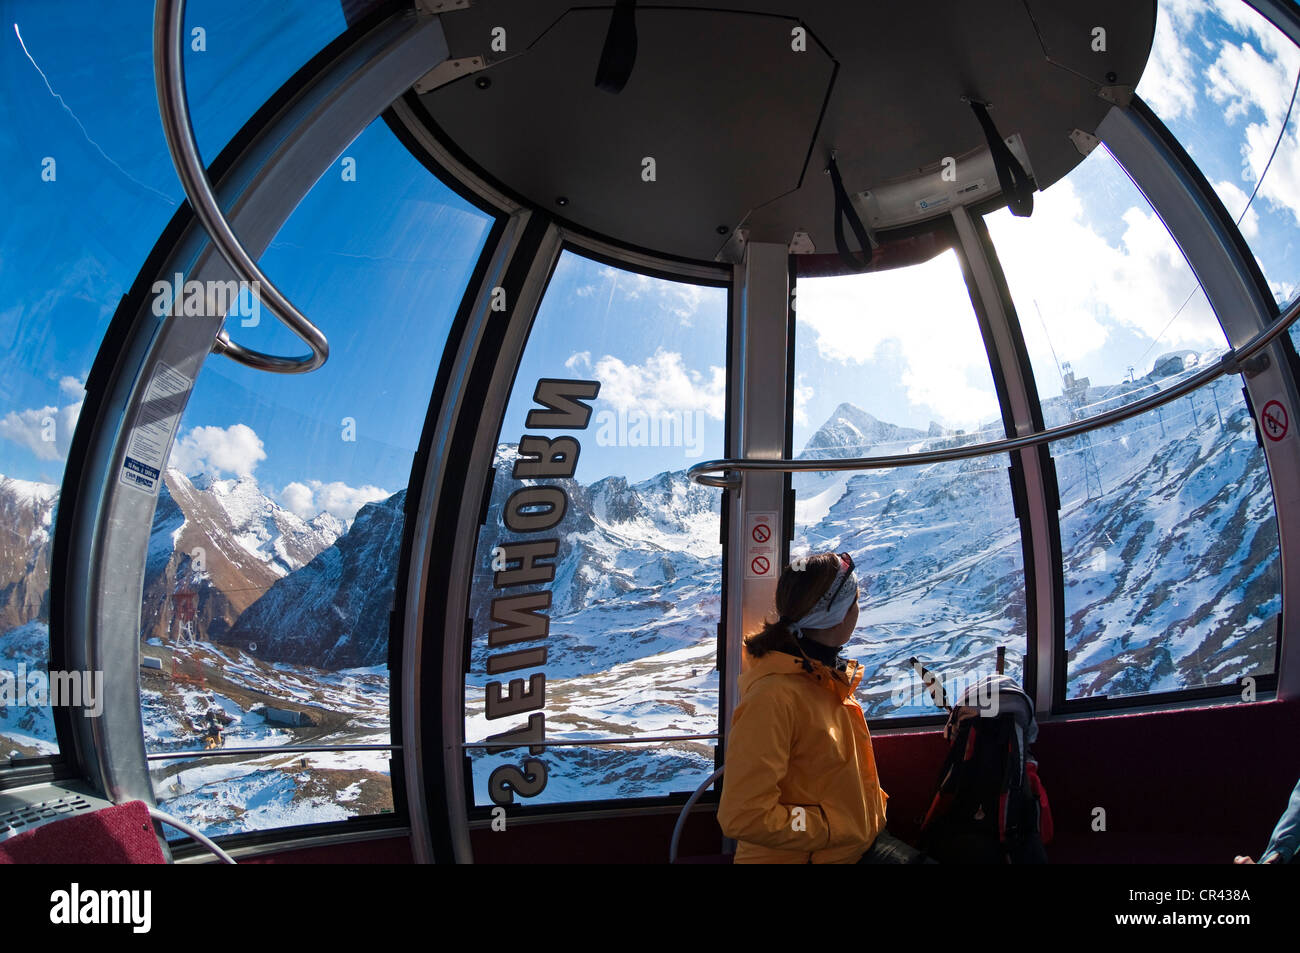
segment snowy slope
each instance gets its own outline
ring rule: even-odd
[[[326,669],[384,664],[388,657],[388,629],[403,529],[405,489],[383,501],[364,505],[349,530],[302,568],[277,581],[249,607],[222,641],[231,644],[257,646],[254,654],[266,659],[314,665]]]
[[[223,638],[243,611],[278,580],[304,565],[333,543],[341,524],[330,516],[307,523],[266,497],[253,479],[216,481],[205,477],[188,478],[177,469],[168,469],[158,499],[148,551],[142,615],[142,636],[175,641],[182,627],[174,594],[186,591],[195,592],[195,634],[202,638]]]
[[[45,706],[0,704],[0,764],[12,757],[38,757],[57,753],[58,749],[51,707]],[[48,663],[49,632],[46,622],[34,621],[11,629],[0,635],[0,672],[7,673],[6,682],[18,690],[24,689],[18,678],[36,670],[44,671]]]

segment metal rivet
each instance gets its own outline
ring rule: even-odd
[[[1117,80],[1117,75],[1114,71],[1110,71],[1106,73],[1106,79],[1108,83],[1115,83]]]
[[[569,199],[565,196],[558,196],[555,200],[556,204],[561,207],[569,205]]]
[[[478,77],[475,82],[475,85],[480,89],[486,89],[490,87],[492,82],[489,77]]]
[[[716,228],[716,232],[720,235],[725,235],[729,233],[730,229],[725,225],[718,225]]]

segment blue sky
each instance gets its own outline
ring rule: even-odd
[[[727,290],[653,278],[625,272],[567,251],[558,262],[523,359],[502,428],[501,441],[513,443],[526,431],[524,424],[538,380],[545,377],[600,380],[602,386],[586,431],[574,432],[583,447],[576,478],[584,482],[617,473],[634,481],[665,470],[679,470],[723,454]],[[639,423],[647,439],[632,438]],[[665,416],[679,429],[664,428]]]
[[[225,476],[254,475],[266,491],[305,516],[323,508],[345,517],[363,502],[404,487],[448,323],[485,235],[486,219],[431,178],[379,123],[345,153],[357,160],[357,182],[344,182],[337,165],[324,176],[261,259],[267,273],[329,334],[333,356],[322,371],[294,378],[255,374],[219,357],[208,360],[186,414],[173,462]],[[98,5],[6,1],[0,42],[0,172],[6,185],[0,264],[0,474],[58,483],[80,389],[112,311],[181,198],[158,123],[150,58],[152,2],[118,3],[107,20]],[[1032,220],[990,217],[1044,397],[1060,392],[1055,355],[1098,383],[1122,379],[1131,363],[1140,375],[1166,349],[1222,347],[1222,336],[1199,296],[1171,321],[1195,283],[1150,208],[1102,148],[1064,180],[1038,196]],[[596,413],[676,417],[700,428],[693,447],[602,446],[596,419],[586,433],[580,480],[621,473],[635,480],[722,453],[721,371],[725,363],[725,292],[626,274],[568,253],[542,305],[500,439],[517,441],[538,376],[596,377],[603,382]],[[988,366],[954,261],[943,255],[931,264],[895,274],[806,281],[800,285],[795,436],[797,450],[840,402],[848,400],[893,423],[973,428],[997,418]],[[1241,212],[1277,139],[1300,64],[1300,53],[1241,3],[1163,1],[1154,55],[1138,91],[1182,140],[1235,215]],[[207,51],[186,54],[196,129],[208,160],[268,95],[344,26],[337,4],[300,0],[272,5],[192,0],[188,22],[205,28]],[[1241,227],[1280,299],[1290,299],[1300,281],[1300,114],[1297,110]],[[259,328],[232,330],[237,340],[264,350],[298,353],[298,343],[265,314]],[[36,437],[46,415],[59,424],[53,445]],[[45,156],[57,159],[57,181],[40,180]],[[356,420],[356,442],[342,440],[344,417]]]
[[[329,500],[345,509],[405,487],[446,329],[486,235],[487,218],[431,178],[377,121],[344,154],[356,161],[356,181],[344,181],[339,163],[318,182],[260,261],[296,305],[327,329],[333,355],[315,374],[286,377],[256,373],[223,359],[209,358],[186,413],[172,462],[225,477],[252,475],[272,493],[290,486],[333,488]],[[5,4],[0,174],[11,184],[0,263],[0,339],[6,344],[0,381],[0,474],[58,483],[83,383],[108,319],[182,196],[159,127],[150,56],[152,3],[123,4],[107,23],[87,5]],[[344,27],[338,5],[306,2],[278,4],[270,12],[253,3],[191,2],[186,24],[204,27],[206,51],[186,53],[196,137],[208,161],[271,93]],[[258,328],[234,328],[235,340],[271,352],[299,353],[303,347],[265,313]],[[40,422],[50,415],[57,421],[54,445],[40,439]],[[55,157],[55,182],[40,181],[44,156]],[[343,418],[356,420],[356,441],[344,441]]]

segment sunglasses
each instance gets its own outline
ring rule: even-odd
[[[833,604],[839,592],[847,581],[855,568],[855,563],[850,553],[845,552],[838,554],[843,572],[839,582],[831,593],[827,602],[828,606]]]

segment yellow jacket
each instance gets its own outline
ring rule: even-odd
[[[813,660],[807,672],[804,659],[774,650],[757,659],[749,656],[750,668],[740,676],[740,697],[728,739],[718,821],[725,835],[738,840],[736,863],[855,863],[885,827],[885,793],[880,789],[869,732],[862,709],[852,695],[862,677],[862,667],[851,660],[845,674]]]

